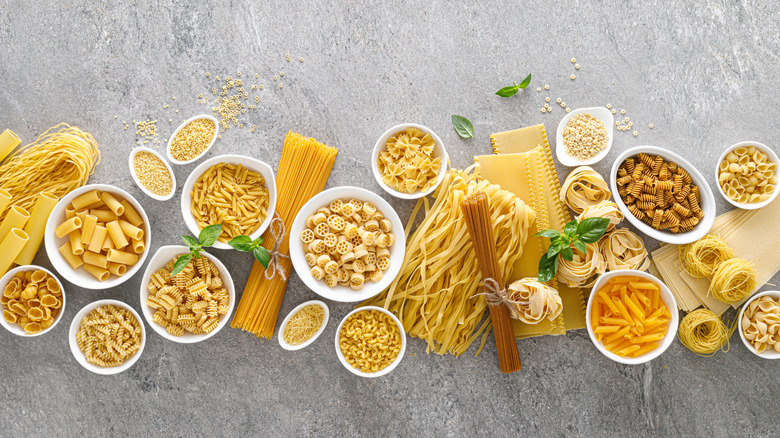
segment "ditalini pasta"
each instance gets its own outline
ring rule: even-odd
[[[118,199],[117,195],[110,193],[93,190],[75,198],[66,210],[65,219],[55,230],[56,236],[62,238],[67,236],[68,241],[59,247],[59,252],[73,269],[82,268],[100,281],[104,281],[113,276],[121,276],[125,274],[128,266],[135,265],[145,250],[144,236],[145,232],[145,224],[138,213],[127,200]]]
[[[182,336],[186,331],[195,334],[206,334],[216,329],[222,316],[227,314],[229,307],[229,291],[225,288],[218,268],[205,257],[192,260],[178,275],[171,276],[176,258],[172,259],[165,268],[153,273],[147,286],[149,294],[145,304],[154,310],[153,322],[166,328],[167,332],[174,336]]]
[[[305,258],[311,269],[311,274],[315,279],[324,281],[328,287],[344,286],[356,291],[361,290],[366,282],[379,282],[390,265],[390,247],[394,244],[395,240],[391,222],[371,203],[353,199],[336,199],[327,206],[320,208],[306,219],[305,228],[299,237],[304,248]]]
[[[379,153],[377,165],[383,182],[389,187],[403,193],[427,192],[435,183],[442,168],[441,157],[434,157],[436,146],[434,139],[430,134],[417,128],[410,127],[393,135],[386,141],[385,149]]]
[[[209,168],[196,180],[191,193],[191,203],[190,210],[200,230],[211,224],[222,224],[222,232],[218,240],[225,243],[238,235],[249,235],[259,228],[266,217],[269,204],[269,195],[264,178],[261,174],[246,168],[239,164],[219,163]]]
[[[738,147],[727,154],[724,160],[719,163],[718,174],[718,182],[722,190],[731,200],[743,204],[748,204],[762,202],[768,200],[776,190],[777,180],[777,163],[772,162],[768,155],[754,146]]]
[[[142,340],[142,329],[140,323],[129,310],[111,305],[104,305],[93,310],[81,320],[79,328],[75,336],[79,349],[84,355],[87,362],[100,367],[117,367],[133,356],[140,349]]]
[[[59,316],[62,305],[62,291],[57,280],[43,270],[32,269],[18,272],[7,284],[3,285],[3,292],[0,302],[3,307],[3,317],[10,324],[18,324],[29,334],[36,334],[50,327]]]

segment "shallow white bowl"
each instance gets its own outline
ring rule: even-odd
[[[373,150],[372,157],[372,170],[375,178],[380,187],[392,196],[402,199],[417,199],[431,194],[441,183],[447,170],[449,164],[447,152],[439,136],[432,130],[422,125],[409,123],[397,125],[387,130],[377,141]],[[439,174],[434,185],[426,191],[420,191],[410,194],[397,191],[384,183],[378,167],[378,159],[379,153],[385,149],[387,140],[395,134],[410,127],[417,128],[431,135],[435,143],[435,147],[432,155],[435,158],[441,158],[441,166]]]
[[[33,334],[29,334],[17,323],[12,324],[7,322],[4,317],[0,317],[0,324],[10,332],[23,337],[33,337],[42,335],[53,329],[61,320],[65,310],[66,300],[65,290],[60,280],[50,271],[42,267],[35,265],[26,265],[17,267],[7,272],[0,280],[0,291],[5,289],[4,288],[18,272],[22,272],[40,270],[44,271],[55,279],[59,285],[62,292],[61,298],[62,304],[58,314],[52,325],[38,333]],[[4,310],[6,309],[0,305]]]
[[[302,207],[289,230],[291,260],[298,275],[309,288],[323,298],[341,302],[359,302],[373,297],[389,286],[400,271],[404,256],[406,242],[403,225],[394,209],[386,201],[376,194],[365,189],[352,186],[342,186],[326,190],[313,197]],[[327,206],[335,199],[347,200],[352,198],[370,202],[392,223],[392,231],[395,235],[395,242],[390,248],[390,266],[378,283],[368,281],[361,290],[355,291],[350,288],[338,285],[332,288],[328,287],[324,281],[315,279],[311,274],[311,269],[305,260],[305,253],[300,236],[305,227],[305,221],[308,216],[314,214],[319,207]]]
[[[166,156],[171,163],[182,165],[188,164],[198,160],[206,154],[213,146],[219,134],[220,129],[218,120],[213,116],[206,114],[200,114],[192,117],[182,122],[172,134],[169,139],[166,146]],[[175,138],[179,131],[189,124],[189,123],[199,119],[208,119],[213,121],[215,125],[215,131],[212,139],[207,148],[197,156],[189,160],[181,161],[172,157],[170,149],[171,149],[172,140]]]
[[[68,281],[82,288],[96,290],[108,289],[119,285],[130,279],[141,267],[145,261],[151,245],[151,224],[147,215],[141,204],[131,195],[118,187],[104,184],[90,184],[82,187],[71,192],[65,196],[56,204],[47,221],[44,240],[47,255],[56,271]],[[68,241],[68,236],[59,239],[55,233],[55,228],[65,220],[65,210],[75,197],[95,189],[112,193],[129,202],[142,218],[144,222],[144,235],[145,249],[143,253],[139,255],[139,260],[135,265],[129,266],[125,275],[118,277],[112,274],[108,280],[101,282],[84,270],[83,266],[75,270],[70,265],[59,252],[58,248]]]
[[[602,160],[609,152],[613,144],[614,130],[614,118],[610,110],[604,107],[591,107],[573,110],[565,115],[558,126],[556,137],[556,155],[559,162],[565,166],[574,167],[584,165],[592,165]],[[563,140],[563,135],[564,129],[571,118],[577,115],[589,113],[594,117],[601,121],[604,125],[608,135],[607,146],[598,153],[589,159],[582,161],[578,160],[566,153],[566,149]]]
[[[766,154],[771,162],[776,163],[780,166],[780,159],[776,153],[769,147],[761,143],[750,141],[742,141],[726,148],[716,163],[715,168],[715,179],[717,188],[719,192],[725,200],[737,208],[750,210],[754,209],[758,209],[770,204],[777,196],[780,191],[777,187],[768,200],[758,203],[740,203],[733,200],[724,193],[719,181],[719,165],[726,157],[728,153],[739,147],[755,146],[757,149]]]
[[[108,299],[93,302],[87,305],[78,312],[71,323],[69,334],[69,343],[71,351],[78,363],[91,372],[102,375],[111,375],[120,373],[128,369],[134,365],[140,357],[143,352],[146,342],[146,333],[145,326],[141,317],[132,307],[120,301]],[[96,308],[109,304],[129,310],[139,322],[141,329],[141,346],[137,352],[118,367],[99,367],[87,362],[85,357],[79,348],[76,339],[76,334],[80,327],[81,320],[90,312]]]
[[[372,378],[380,377],[389,373],[400,363],[404,356],[406,347],[406,334],[400,320],[393,314],[384,308],[373,306],[366,306],[354,310],[345,316],[337,327],[335,339],[335,345],[337,356],[344,367],[355,375],[363,377]],[[343,325],[348,318],[355,313],[366,310],[377,310],[390,316],[397,325],[400,330],[402,341],[402,345],[398,355],[393,362],[382,370],[372,373],[365,373],[355,368],[346,361],[340,348],[339,341],[340,332]]]
[[[780,291],[776,290],[770,290],[753,295],[750,299],[743,304],[737,317],[738,319],[738,329],[740,337],[743,343],[749,351],[761,358],[774,360],[775,359],[780,359],[780,354],[773,349],[765,351],[759,354],[744,336],[742,329],[742,320],[745,309],[751,302],[763,296],[770,296],[776,299],[780,297]]]
[[[163,157],[163,156],[153,149],[146,147],[136,147],[131,152],[129,156],[129,167],[131,176],[136,184],[145,194],[153,199],[160,201],[165,201],[171,199],[174,195],[176,191],[176,180],[175,175],[170,165]],[[155,194],[147,189],[140,181],[136,173],[134,166],[134,160],[137,153],[143,151],[148,152],[158,157],[163,163],[171,176],[172,182],[172,186],[171,191],[168,195],[162,196]]]
[[[622,270],[608,272],[600,276],[594,285],[588,301],[586,312],[586,326],[591,340],[598,350],[607,357],[612,360],[623,364],[632,365],[642,364],[650,361],[661,355],[674,341],[677,332],[679,321],[679,314],[676,302],[671,292],[665,284],[657,278],[652,275],[642,271],[634,270]],[[618,276],[634,276],[649,280],[656,284],[660,287],[660,296],[671,314],[671,319],[668,325],[667,331],[658,348],[638,357],[634,358],[621,357],[605,349],[602,342],[596,340],[591,323],[591,309],[597,291],[611,278]]]
[[[284,319],[280,327],[278,334],[278,341],[281,347],[286,350],[293,351],[302,349],[313,343],[323,332],[329,320],[329,308],[324,302],[317,300],[312,300],[303,303],[294,308]],[[323,322],[321,326],[315,334],[308,340],[298,345],[294,345],[287,343],[284,339],[284,330],[292,316],[296,314],[302,308],[313,304],[322,307],[325,313]]]
[[[181,336],[173,336],[163,327],[153,321],[153,310],[145,304],[149,295],[147,286],[152,275],[159,270],[164,268],[171,260],[180,255],[190,253],[187,247],[179,245],[171,245],[160,247],[150,260],[141,280],[140,295],[140,303],[143,315],[151,328],[161,336],[174,342],[187,344],[201,342],[213,336],[227,325],[234,308],[236,299],[235,288],[232,277],[226,267],[214,256],[204,251],[200,255],[216,265],[219,270],[223,283],[229,294],[229,306],[228,313],[220,316],[219,325],[213,330],[206,334],[193,334],[187,331]]]
[[[196,167],[190,174],[183,186],[181,200],[181,212],[185,223],[194,237],[198,237],[200,230],[190,210],[190,206],[192,198],[191,193],[197,179],[212,166],[221,163],[239,164],[264,176],[265,180],[266,188],[269,194],[269,203],[266,217],[259,228],[249,235],[253,240],[262,235],[269,225],[274,216],[277,194],[274,174],[271,166],[259,160],[247,156],[239,155],[220,155],[205,161]],[[220,249],[232,249],[227,243],[218,241],[214,243],[213,247]]]
[[[709,232],[713,224],[716,214],[716,208],[714,196],[707,181],[693,165],[677,154],[663,148],[652,146],[640,146],[626,150],[619,155],[614,162],[609,175],[609,182],[615,201],[623,215],[640,231],[652,238],[663,242],[680,245],[696,241]],[[660,155],[664,160],[674,162],[687,171],[695,184],[699,187],[700,199],[699,204],[705,215],[693,230],[682,233],[674,233],[667,231],[659,231],[637,218],[630,212],[619,194],[616,180],[618,169],[625,159],[635,156],[643,152],[651,156]]]

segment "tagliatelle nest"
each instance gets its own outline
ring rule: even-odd
[[[610,222],[607,229],[607,232],[611,231],[623,220],[624,216],[615,203],[608,201],[604,201],[592,206],[586,207],[577,218],[578,222],[580,222],[585,219],[592,218],[607,218]]]
[[[537,281],[536,277],[530,277],[515,281],[508,288],[510,299],[516,303],[510,306],[510,311],[512,318],[516,319],[528,324],[536,324],[545,319],[552,321],[556,319],[562,311],[563,307],[558,291],[544,284]]]

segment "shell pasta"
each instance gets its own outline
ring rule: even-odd
[[[19,324],[27,334],[36,334],[50,327],[59,316],[63,304],[62,290],[56,279],[43,270],[28,270],[16,273],[9,283],[5,284],[0,302],[3,307],[3,318],[10,324]]]
[[[764,202],[770,198],[776,189],[777,181],[777,163],[772,162],[767,154],[761,151],[755,146],[742,146],[730,151],[719,164],[718,171],[718,182],[724,194],[733,201],[743,204]]]

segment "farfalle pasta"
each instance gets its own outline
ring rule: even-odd
[[[509,298],[513,303],[509,307],[512,318],[519,320],[527,324],[536,324],[545,319],[552,321],[556,319],[562,311],[563,307],[561,298],[556,290],[544,284],[537,281],[537,278],[524,278],[514,282],[508,286]]]
[[[306,262],[311,268],[311,275],[317,280],[323,280],[329,287],[344,286],[359,292],[367,281],[379,282],[390,265],[390,248],[395,242],[392,224],[373,204],[355,199],[347,200],[336,199],[327,206],[322,207],[306,219],[305,228],[299,236],[304,248]]]
[[[607,232],[611,231],[623,220],[624,216],[615,203],[608,201],[603,201],[595,205],[586,207],[577,218],[578,222],[586,219],[599,217],[608,219],[610,222],[607,229]]]
[[[765,295],[751,301],[744,310],[740,324],[740,328],[744,337],[751,345],[755,350],[756,353],[760,354],[770,349],[780,353],[780,298]]]
[[[383,181],[387,186],[403,193],[426,192],[434,186],[442,168],[441,157],[434,157],[435,141],[429,133],[414,127],[410,127],[393,135],[386,141],[385,149],[379,153],[377,165]]]
[[[3,307],[3,318],[10,324],[19,324],[27,334],[36,334],[50,327],[59,316],[62,305],[62,291],[58,281],[46,272],[38,269],[18,272],[4,287],[0,303]]]
[[[598,172],[588,166],[581,166],[574,169],[568,176],[562,185],[560,195],[560,199],[573,211],[578,214],[588,207],[610,199],[611,195],[608,184]]]

